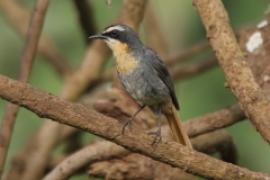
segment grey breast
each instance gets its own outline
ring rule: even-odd
[[[169,95],[169,91],[166,85],[161,81],[156,72],[152,67],[142,61],[140,61],[139,65],[132,71],[126,74],[118,74],[121,81],[123,85],[129,94],[136,100],[141,104],[147,105],[150,106],[157,104],[159,104],[168,99]]]

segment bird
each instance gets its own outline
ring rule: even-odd
[[[123,129],[130,124],[133,119],[146,107],[150,108],[156,117],[158,124],[158,130],[150,133],[156,136],[154,142],[157,142],[161,140],[161,119],[162,114],[165,115],[175,141],[184,145],[191,149],[192,149],[191,143],[183,127],[176,111],[180,109],[178,101],[175,92],[174,85],[167,68],[165,64],[155,51],[143,44],[138,35],[132,28],[124,24],[114,24],[107,27],[100,33],[89,37],[91,39],[99,39],[104,41],[112,51],[115,58],[115,61],[118,78],[127,92],[141,107],[133,114],[131,119],[125,124]]]

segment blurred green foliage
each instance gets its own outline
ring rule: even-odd
[[[177,82],[177,92],[182,108],[181,112],[183,119],[198,116],[205,113],[214,111],[227,105],[234,103],[235,99],[228,89],[224,89],[224,76],[220,69],[216,68],[199,76],[179,82]],[[205,38],[205,33],[195,9],[192,5],[191,0],[172,0],[168,1],[156,0],[151,2],[153,3],[165,34],[169,43],[169,46],[172,51],[178,51],[195,43],[200,40]],[[77,14],[72,1],[56,0],[58,1],[52,1],[49,7],[43,32],[51,37],[57,47],[70,61],[73,67],[77,67],[80,63],[84,55],[85,45],[81,29],[77,20]],[[266,172],[270,173],[270,165],[269,146],[260,136],[249,122],[245,121],[228,128],[233,137],[238,150],[239,158],[239,164],[252,170]],[[7,25],[0,10],[0,73],[15,78],[19,67],[19,62],[23,44],[22,40],[11,27]],[[268,2],[267,0],[226,0],[224,2],[230,16],[233,27],[238,28],[250,24],[256,23],[263,18]],[[63,83],[62,79],[57,75],[48,63],[39,56],[37,56],[33,69],[30,81],[32,85],[41,89],[57,94],[60,90]],[[21,109],[18,116],[9,153],[9,157],[18,152],[29,136],[42,122],[36,115],[24,109]],[[106,6],[105,0],[91,0],[97,25],[99,30],[110,24],[117,15],[121,6],[121,1],[117,0],[113,0],[111,7]],[[28,8],[33,8],[35,0],[23,0]],[[5,102],[0,99],[0,117],[3,117],[3,109]]]

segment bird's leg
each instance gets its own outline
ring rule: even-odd
[[[158,112],[156,118],[157,116],[156,120],[157,118],[157,124],[158,128],[157,126],[158,129],[156,131],[152,131],[147,134],[152,135],[154,136],[154,141],[153,139],[152,145],[160,143],[162,141],[161,130],[162,121],[161,120],[161,114],[162,113]]]
[[[131,117],[131,118],[126,121],[122,128],[122,134],[126,133],[125,132],[125,129],[127,126],[130,127],[132,123],[132,122],[135,118],[145,107],[145,105],[144,105],[140,106],[140,107]]]

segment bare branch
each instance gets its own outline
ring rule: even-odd
[[[129,153],[128,151],[127,151],[123,148],[122,147],[110,142],[106,141],[100,141],[93,144],[91,144],[81,149],[70,156],[68,157],[63,161],[51,172],[43,179],[46,180],[66,179],[81,168],[92,162],[104,160],[109,158],[120,157]]]
[[[73,174],[77,170],[94,161],[107,160],[122,155],[122,151],[120,151],[117,145],[108,146],[112,143],[105,141],[109,144],[105,146],[105,145],[97,143],[90,145],[92,147],[85,147],[86,150],[82,150],[64,161],[55,169],[48,175],[47,174],[48,179],[64,179]],[[198,136],[198,135],[213,131],[217,129],[223,128],[231,124],[235,123],[244,118],[244,114],[241,110],[238,105],[233,105],[233,106],[211,113],[195,118],[189,120],[184,123],[185,128],[190,136]],[[211,134],[203,135],[193,140],[196,149],[210,154],[219,151],[224,159],[225,160],[231,162],[235,162],[236,160],[235,150],[231,139],[228,135],[223,133],[214,132]],[[95,105],[96,108],[103,113],[110,115],[110,117],[118,118],[123,122],[132,116],[125,113],[128,111],[132,112],[131,108],[129,111],[127,108],[123,109],[117,108],[113,99],[113,103],[103,101]],[[164,137],[168,137],[169,135],[168,127],[167,126],[163,128]],[[144,119],[137,124],[141,124],[151,120],[148,115],[148,120]],[[118,94],[113,93],[112,96],[116,99],[121,99]],[[77,163],[70,164],[71,159],[78,159]],[[100,152],[100,154],[95,154],[93,157],[91,151]],[[140,117],[148,113],[141,112]],[[128,107],[122,103],[122,105],[118,104],[123,107],[120,108]],[[109,146],[109,150],[102,148]],[[103,152],[107,152],[105,157]],[[76,156],[82,157],[84,158],[76,158]],[[104,97],[109,95],[103,95]],[[96,159],[100,157],[102,159]],[[122,111],[125,110],[126,112]]]
[[[151,159],[145,156],[139,155],[141,154],[132,153],[127,156],[115,159],[115,158],[106,159],[106,161],[96,162],[90,165],[88,172],[89,175],[97,177],[104,177],[107,179],[122,179],[131,180],[135,179],[150,180],[150,179],[159,180],[185,179],[189,180],[199,178],[192,176],[177,168],[174,168],[170,166]],[[231,150],[229,149],[233,144],[231,136],[223,130],[220,130],[197,137],[192,140],[193,147],[197,147],[199,151],[210,153],[220,152],[222,155],[227,153],[226,151]],[[226,147],[226,150],[219,151],[221,146]],[[61,165],[60,163],[58,167]],[[231,155],[234,156],[234,154]]]
[[[0,8],[2,11],[7,21],[15,30],[16,31],[22,36],[26,36],[27,29],[30,18],[30,12],[20,5],[14,1],[2,1],[4,0],[0,1]],[[47,61],[48,59],[48,62],[52,64],[52,65],[59,74],[64,77],[68,77],[72,71],[71,68],[66,59],[54,46],[52,42],[48,37],[42,36],[41,37],[39,42],[38,51],[39,53],[44,56]]]
[[[168,66],[174,65],[174,64],[185,61],[186,60],[194,55],[195,55],[209,47],[209,43],[206,41],[202,41],[200,42],[195,44],[189,48],[186,49],[171,55],[168,58],[167,56],[166,62]]]
[[[196,118],[193,118],[189,120],[184,124],[185,128],[187,131],[188,135],[192,137],[207,133],[215,130],[227,127],[231,125],[244,119],[246,117],[245,116],[243,112],[238,105],[234,105],[227,108],[224,108],[217,111],[200,116]]]
[[[237,152],[232,137],[224,130],[218,130],[209,133],[198,136],[197,137],[192,139],[193,140],[192,142],[194,146],[194,148],[199,150],[200,151],[208,154],[212,154],[217,152],[220,153],[221,159],[226,162],[235,163],[237,162]]]
[[[159,55],[163,58],[167,57],[168,52],[168,48],[167,44],[166,39],[163,32],[162,31],[160,23],[154,9],[152,4],[149,4],[146,10],[145,14],[145,18],[144,23],[146,35],[146,40],[150,47],[157,51]]]
[[[5,180],[14,179],[21,179],[22,175],[27,167],[26,165],[27,161],[29,158],[29,154],[33,155],[33,151],[36,151],[36,143],[32,143],[36,141],[37,135],[41,132],[39,131],[34,132],[29,139],[20,152],[14,156],[11,162],[12,169],[11,167],[8,172],[4,178]],[[52,134],[54,135],[52,136],[57,135],[57,139],[56,137],[48,137],[53,133],[49,133],[49,135],[44,137],[52,138],[56,139],[55,145],[54,143],[52,147],[47,146],[47,145],[43,147],[48,149],[45,150],[45,154],[49,151],[57,144],[61,143],[68,139],[71,136],[79,130],[68,126],[65,126],[61,132],[57,132],[57,134]],[[106,89],[107,85],[103,85],[96,88],[86,97],[83,97],[79,99],[82,104],[86,104],[87,107],[92,108],[92,104],[98,99],[102,97],[104,97],[104,89]],[[50,130],[54,129],[56,123],[50,122],[52,123],[45,124],[49,131]],[[46,132],[46,130],[44,127],[44,132]],[[40,152],[44,154],[44,151]],[[50,140],[45,141],[49,141],[50,143]]]
[[[125,24],[126,24],[131,27],[137,31],[138,31],[139,27],[140,24],[143,19],[144,15],[144,13],[148,0],[124,0],[123,3],[118,22],[119,21]]]
[[[260,133],[265,140],[269,143],[270,141],[270,103],[262,90],[256,82],[251,70],[248,65],[242,52],[236,40],[235,36],[231,27],[230,28],[229,19],[227,13],[221,1],[219,0],[194,0],[194,5],[196,6],[204,24],[207,32],[207,36],[209,39],[212,46],[215,51],[220,64],[224,71],[227,80],[230,87],[232,91],[238,99],[241,106],[253,124]]]
[[[182,79],[190,77],[201,74],[202,73],[216,66],[217,64],[217,62],[216,57],[211,57],[209,58],[196,63],[184,65],[180,65],[177,67],[171,70],[171,74],[174,79]]]
[[[157,167],[158,163],[149,159],[139,155],[135,155],[137,160],[133,163],[129,162],[131,173],[127,167],[127,160],[123,157],[131,152],[113,143],[106,141],[100,141],[93,144],[87,146],[68,157],[64,160],[45,177],[44,180],[49,180],[66,179],[79,170],[87,165],[94,163],[91,167],[91,169],[100,167],[99,163],[95,163],[95,162],[108,160],[122,157],[123,161],[118,160],[119,163],[107,163],[107,167],[103,166],[102,171],[105,172],[117,171],[118,168],[125,169],[123,172],[125,175],[125,179],[133,179],[138,176],[142,177],[145,176],[145,173],[136,172],[136,169],[146,169],[142,172],[152,172],[152,167]],[[227,148],[220,150],[220,146],[227,147],[232,144],[232,139],[226,132],[222,131],[217,131],[205,135],[199,136],[191,141],[193,145],[198,151],[210,153],[220,152],[222,154],[226,153]],[[170,132],[167,126],[163,131],[166,135],[164,136],[166,137],[170,136]],[[145,179],[153,179],[153,174],[157,175],[159,173],[157,172],[148,174],[146,173],[149,177]],[[147,168],[141,168],[144,163],[151,165]],[[231,154],[232,159],[235,161],[235,155]],[[91,174],[96,173],[91,170]],[[109,178],[113,178],[111,173]],[[108,168],[113,166],[113,169]],[[163,170],[162,173],[166,173]],[[100,173],[100,169],[98,172]],[[134,167],[139,166],[136,168]]]
[[[205,155],[188,149],[180,144],[172,142],[168,142],[160,143],[155,146],[151,145],[152,141],[152,138],[145,134],[142,130],[134,128],[132,131],[127,131],[123,137],[121,134],[121,129],[122,125],[116,120],[105,116],[80,104],[75,104],[65,101],[60,98],[51,95],[34,89],[30,86],[8,78],[4,76],[0,76],[0,97],[24,107],[25,107],[34,112],[41,117],[49,118],[61,123],[76,127],[95,134],[122,146],[133,152],[137,152],[157,160],[185,170],[188,172],[211,178],[222,179],[251,179],[270,179],[268,175],[251,171],[210,157]]]
[[[24,47],[23,53],[21,59],[20,71],[19,74],[18,79],[23,82],[27,82],[31,71],[34,58],[35,57],[38,44],[42,29],[45,17],[46,12],[49,2],[48,0],[43,1],[39,0],[36,4],[28,30],[27,34],[27,38]],[[19,109],[19,106],[15,105],[9,103],[6,108],[5,112],[1,126],[0,137],[0,179],[4,168],[5,161],[13,130],[14,125],[16,118],[17,113]]]

